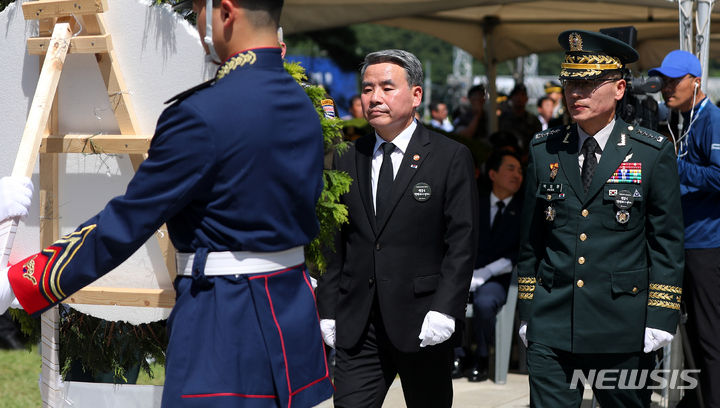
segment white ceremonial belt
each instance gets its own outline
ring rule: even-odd
[[[203,274],[211,276],[249,274],[276,271],[304,263],[304,246],[298,246],[287,250],[275,252],[226,251],[222,252],[208,252]],[[176,253],[176,261],[178,276],[192,276],[192,269],[195,253]]]

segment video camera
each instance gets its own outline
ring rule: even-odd
[[[662,81],[660,77],[655,76],[646,78],[642,77],[633,77],[631,72],[627,71],[624,78],[628,85],[624,98],[618,104],[616,110],[617,115],[629,124],[636,126],[641,126],[653,130],[657,130],[659,121],[658,103],[650,94],[655,93],[660,91],[662,87]],[[632,26],[607,28],[599,30],[600,32],[618,39],[628,44],[634,48],[636,47],[637,30]]]

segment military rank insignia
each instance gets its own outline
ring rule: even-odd
[[[553,180],[554,180],[558,173],[559,165],[559,163],[555,162],[557,163],[552,163],[549,165],[550,169],[550,179]]]
[[[641,184],[642,176],[642,163],[638,162],[634,163],[630,162],[622,162],[612,175],[610,179],[608,179],[606,183],[620,183]]]

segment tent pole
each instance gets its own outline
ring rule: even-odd
[[[487,118],[487,133],[488,137],[498,129],[498,119],[496,114],[497,106],[497,90],[496,86],[497,68],[497,61],[495,57],[493,42],[493,34],[494,28],[498,25],[499,21],[498,17],[486,16],[483,20],[482,24],[483,30],[484,53],[485,59],[486,74],[488,81],[488,100],[485,105]]]
[[[710,28],[711,12],[715,2],[715,0],[697,0],[696,35],[696,54],[701,62],[702,72],[701,89],[705,94],[707,91],[708,67],[710,32]]]
[[[694,0],[681,0],[678,2],[679,10],[679,39],[680,49],[691,52],[693,51],[693,25],[692,21]]]

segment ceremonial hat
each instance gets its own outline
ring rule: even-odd
[[[594,79],[600,77],[609,72],[623,70],[627,64],[637,61],[639,57],[637,51],[623,41],[601,33],[582,30],[569,30],[561,33],[558,38],[558,42],[566,51],[564,62],[561,65],[560,80],[573,79]]]
[[[562,93],[562,89],[561,84],[556,81],[548,81],[544,83],[544,91],[546,94],[550,94],[555,92],[559,92]]]

